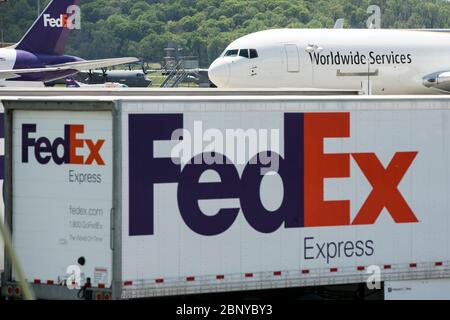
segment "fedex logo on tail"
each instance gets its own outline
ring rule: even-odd
[[[249,161],[240,175],[233,163],[223,155],[224,160],[220,164],[191,161],[183,167],[173,162],[171,158],[154,157],[154,142],[160,140],[170,140],[173,131],[183,127],[183,114],[159,114],[129,115],[129,236],[154,235],[154,204],[153,191],[156,184],[177,183],[177,202],[182,219],[190,229],[199,234],[209,236],[221,234],[231,227],[241,211],[251,228],[262,233],[271,233],[281,228],[296,228],[374,224],[384,208],[396,223],[416,223],[418,219],[397,186],[407,174],[417,155],[418,151],[394,152],[387,167],[382,164],[376,154],[372,152],[331,154],[324,152],[324,140],[328,138],[350,138],[350,113],[286,113],[284,117],[284,157],[276,155],[279,159],[279,168],[277,174],[281,177],[284,187],[284,195],[281,205],[274,211],[268,211],[261,202],[260,189],[263,177],[261,168],[271,165],[255,161]],[[354,161],[371,186],[372,190],[354,218],[351,219],[350,200],[344,200],[324,201],[324,178],[350,178],[350,161]],[[220,208],[215,215],[205,214],[199,205],[199,200],[213,200],[216,199],[239,199],[240,205]],[[214,170],[220,178],[220,182],[201,182],[201,175],[208,170]]]
[[[83,165],[91,165],[96,164],[102,166],[105,164],[100,152],[105,140],[101,139],[95,141],[91,139],[84,139],[79,136],[85,133],[85,126],[81,124],[71,124],[64,125],[64,137],[58,137],[52,141],[46,137],[32,137],[31,135],[36,133],[37,129],[37,124],[22,124],[22,163],[28,163],[31,155],[33,155],[38,163],[43,165],[47,164],[51,161],[58,165],[66,164]],[[85,149],[84,155],[79,152]]]
[[[67,8],[66,13],[60,14],[60,16],[56,18],[47,13],[43,13],[43,19],[44,27],[55,28],[66,28],[71,30],[76,29],[81,29],[81,11],[79,6],[75,5],[72,5]]]

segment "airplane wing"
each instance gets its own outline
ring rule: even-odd
[[[20,74],[35,73],[48,72],[52,72],[70,69],[70,68],[50,67],[46,68],[42,68],[24,69],[0,70],[0,79],[2,79],[13,78],[22,75]]]
[[[133,57],[126,57],[124,58],[115,58],[107,59],[91,60],[72,62],[56,65],[51,66],[54,67],[61,67],[67,69],[74,69],[80,71],[85,70],[105,68],[118,65],[137,62],[140,60]]]
[[[76,71],[95,69],[100,68],[104,68],[112,66],[124,64],[131,63],[139,61],[139,59],[132,57],[126,57],[124,58],[114,58],[108,59],[92,60],[72,62],[57,65],[53,65],[45,68],[19,69],[4,70],[0,70],[0,79],[4,79],[13,78],[21,75],[22,74],[33,73],[48,72],[52,72],[66,70],[78,70]]]

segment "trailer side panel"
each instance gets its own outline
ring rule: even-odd
[[[415,277],[441,277],[448,274],[450,257],[449,214],[450,173],[448,167],[450,156],[449,100],[419,101],[404,100],[318,101],[282,101],[274,99],[259,100],[232,98],[214,101],[124,102],[122,123],[123,159],[123,264],[124,298],[145,296],[365,282],[374,269],[379,271],[382,280]],[[271,151],[269,162],[254,161],[256,155],[267,150]]]
[[[103,285],[110,286],[112,279],[112,258],[110,232],[113,186],[112,118],[111,112],[99,111],[42,111],[14,110],[12,124],[12,158],[13,166],[12,229],[13,241],[28,280],[37,283],[62,284],[72,274],[82,277],[82,284],[89,277],[93,286]]]

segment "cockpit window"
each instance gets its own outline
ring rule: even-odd
[[[223,56],[227,57],[236,56],[238,55],[238,51],[240,50],[237,49],[234,49],[226,51],[225,55]]]
[[[256,49],[252,49],[248,50],[250,51],[250,59],[258,58],[258,53]]]
[[[230,49],[232,50],[228,50],[224,53],[224,57],[233,57],[238,56],[251,59],[258,58],[258,53],[256,49]]]
[[[239,56],[247,58],[249,58],[249,50],[247,49],[241,49],[239,53]]]

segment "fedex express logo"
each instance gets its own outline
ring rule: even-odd
[[[37,124],[22,124],[22,163],[29,163],[30,151],[35,158],[37,162],[43,165],[47,164],[51,161],[58,165],[66,164],[89,165],[97,164],[103,166],[105,163],[100,153],[101,148],[106,140],[102,139],[95,141],[91,139],[84,139],[79,136],[85,132],[85,126],[80,124],[71,124],[64,125],[64,137],[58,137],[52,141],[46,137],[34,137],[37,130]],[[78,153],[82,150],[87,150],[87,157]]]
[[[173,162],[171,158],[161,158],[154,155],[154,141],[170,140],[173,131],[183,127],[183,114],[159,114],[129,115],[129,236],[154,235],[154,203],[153,191],[156,184],[177,183],[177,203],[182,218],[189,228],[199,234],[209,236],[221,234],[231,227],[240,211],[252,228],[261,233],[271,233],[282,227],[293,228],[355,225],[374,224],[385,207],[395,223],[416,223],[418,219],[397,187],[408,171],[418,153],[417,151],[397,152],[393,154],[389,164],[385,168],[375,153],[352,153],[332,154],[324,153],[324,138],[350,138],[350,113],[286,113],[284,117],[284,157],[276,155],[279,159],[278,175],[282,178],[284,189],[284,196],[280,207],[274,211],[268,211],[261,202],[260,188],[263,177],[261,169],[270,165],[255,161],[249,161],[240,175],[234,164],[223,156],[224,160],[221,164],[192,161],[183,167]],[[373,189],[351,222],[350,200],[324,201],[324,178],[350,178],[350,162],[354,160]],[[220,208],[215,215],[205,214],[199,205],[199,201],[212,199],[239,199],[240,206]],[[200,182],[202,174],[209,170],[215,171],[220,178],[220,182]],[[205,156],[201,154],[194,158]]]
[[[71,30],[76,29],[81,29],[81,10],[79,6],[75,5],[72,5],[67,8],[66,13],[61,14],[59,17],[53,17],[49,14],[43,14],[43,19],[44,27],[55,28],[66,28]]]

